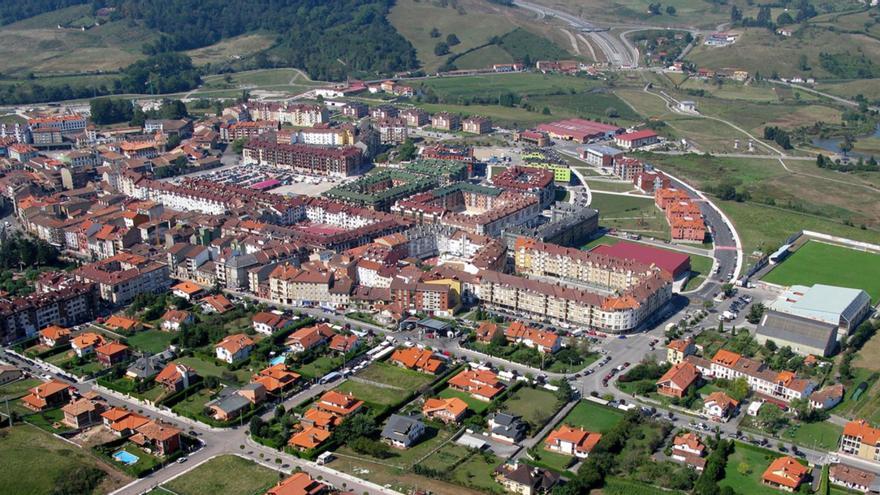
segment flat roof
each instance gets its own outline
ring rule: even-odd
[[[838,325],[842,318],[850,321],[861,309],[865,305],[870,305],[871,298],[864,290],[819,284],[810,287],[799,285],[793,285],[780,296],[771,306],[773,310],[819,320]]]

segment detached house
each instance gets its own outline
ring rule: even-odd
[[[698,471],[702,471],[706,463],[704,456],[706,452],[706,448],[696,434],[689,432],[684,434],[679,435],[674,438],[671,459],[685,464],[693,468]]]
[[[183,325],[194,323],[194,316],[188,311],[171,309],[166,311],[164,315],[161,318],[161,329],[167,331],[179,331]]]
[[[196,380],[198,376],[195,370],[184,364],[180,363],[169,363],[156,376],[155,381],[163,386],[167,391],[174,393],[186,389]]]
[[[102,345],[105,343],[105,339],[101,335],[91,332],[85,332],[74,337],[71,341],[71,346],[78,357],[83,357],[94,352],[97,347]]]
[[[199,301],[199,304],[204,313],[211,313],[222,314],[235,308],[234,306],[227,297],[221,294],[218,294],[205,297]]]
[[[59,345],[63,345],[69,342],[71,333],[69,329],[55,325],[52,325],[39,331],[40,337],[40,343],[45,346],[53,348]]]
[[[216,345],[215,349],[217,359],[221,360],[230,364],[247,358],[253,348],[254,344],[253,340],[245,334],[234,334],[226,337]]]
[[[524,463],[518,463],[514,464],[503,464],[497,467],[494,472],[495,478],[507,491],[521,495],[535,495],[549,493],[559,481],[559,475],[547,470],[533,467]]]
[[[101,400],[93,399],[83,397],[79,399],[73,400],[61,408],[64,415],[63,423],[73,428],[83,428],[97,422],[101,421],[101,414],[107,405]]]
[[[715,421],[727,421],[730,417],[734,415],[736,410],[740,403],[720,390],[709,394],[704,403],[703,411],[709,418]]]
[[[449,380],[448,385],[453,389],[469,393],[474,398],[485,401],[491,401],[500,393],[505,389],[505,385],[501,383],[496,374],[489,370],[464,370]]]
[[[463,400],[454,397],[449,399],[439,398],[430,398],[425,401],[422,408],[422,413],[426,418],[435,419],[445,423],[459,423],[466,415],[468,406]]]
[[[783,491],[792,492],[797,491],[801,484],[805,482],[809,478],[810,469],[798,462],[798,460],[789,456],[784,456],[774,460],[765,471],[762,476],[762,481],[764,484]]]
[[[285,343],[293,352],[298,353],[304,352],[322,345],[326,343],[334,334],[333,330],[326,324],[322,323],[314,326],[299,329],[288,337]]]
[[[96,359],[106,367],[110,367],[129,359],[129,347],[123,344],[116,342],[110,342],[95,349]]]
[[[292,322],[281,315],[270,312],[260,312],[255,314],[252,320],[253,327],[255,331],[266,335],[270,335],[290,325]]]
[[[557,334],[553,332],[540,330],[528,327],[521,322],[515,320],[505,331],[505,336],[508,342],[516,344],[520,343],[531,348],[535,348],[543,353],[553,353],[557,351],[561,348],[561,340]]]
[[[263,385],[268,394],[278,395],[291,388],[301,376],[299,374],[288,370],[287,366],[283,363],[280,363],[261,370],[258,374],[253,376],[252,381],[257,382]]]
[[[603,435],[588,431],[579,427],[574,427],[563,424],[558,428],[550,433],[545,440],[545,449],[553,452],[580,458],[586,458],[596,445]]]
[[[382,430],[381,434],[382,440],[396,448],[406,449],[414,445],[425,433],[425,426],[423,422],[413,417],[394,414],[390,416]]]
[[[673,366],[657,381],[658,393],[665,396],[671,397],[680,398],[687,394],[688,389],[696,384],[699,380],[700,374],[696,367],[689,362],[682,362]]]
[[[56,380],[43,383],[31,389],[29,394],[22,397],[21,402],[27,408],[37,412],[62,405],[70,400],[70,386],[63,382]]]
[[[415,370],[425,373],[434,374],[441,370],[445,363],[440,359],[429,349],[420,349],[416,347],[397,349],[390,358],[390,362],[397,365],[408,369]]]

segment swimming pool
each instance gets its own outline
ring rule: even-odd
[[[274,358],[269,361],[269,364],[274,366],[275,365],[280,364],[285,362],[286,356],[287,355],[281,355]]]
[[[120,462],[121,462],[127,465],[131,465],[136,463],[139,459],[138,457],[124,450],[121,450],[113,454],[113,458]]]

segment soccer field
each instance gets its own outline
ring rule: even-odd
[[[810,285],[818,283],[837,286],[863,289],[870,295],[875,304],[880,296],[880,255],[870,253],[810,240],[766,275],[763,280],[767,282],[785,286],[796,285]]]

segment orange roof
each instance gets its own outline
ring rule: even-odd
[[[712,359],[712,362],[726,367],[732,367],[741,359],[742,355],[723,349],[719,349],[715,355]]]
[[[134,430],[142,426],[150,421],[149,419],[138,414],[119,408],[114,408],[101,414],[101,416],[111,422],[109,427],[115,431]]]
[[[335,390],[331,390],[323,394],[315,406],[322,410],[338,414],[342,416],[346,416],[353,413],[363,405],[363,401],[358,400],[353,394],[340,392]]]
[[[86,332],[76,336],[72,339],[71,344],[74,348],[82,349],[95,346],[100,345],[105,341],[103,337],[95,333],[91,332]]]
[[[234,334],[226,337],[214,347],[224,349],[229,353],[234,355],[245,348],[253,345],[254,341],[244,334]]]
[[[185,321],[191,315],[190,311],[170,309],[165,312],[161,318],[163,321],[180,322],[178,323]]]
[[[341,422],[341,418],[333,413],[319,410],[314,408],[310,408],[303,414],[303,419],[311,423],[314,427],[328,430],[333,428]]]
[[[579,427],[574,427],[563,424],[557,429],[551,432],[545,440],[545,445],[550,446],[555,445],[560,442],[566,442],[574,444],[576,451],[588,453],[591,452],[602,436],[601,434],[588,431]]]
[[[358,337],[355,335],[349,335],[335,334],[330,341],[329,345],[329,349],[341,352],[347,352],[353,348],[358,341]]]
[[[300,378],[299,374],[288,370],[284,363],[280,363],[262,370],[254,376],[252,381],[260,383],[265,387],[268,392],[274,392],[283,388],[288,385],[293,383]]]
[[[488,399],[492,399],[496,395],[505,389],[504,385],[498,380],[497,376],[494,372],[487,370],[464,370],[449,380],[448,384],[454,388],[463,390],[475,395],[481,396]]]
[[[529,340],[545,348],[553,348],[560,337],[554,332],[545,331],[532,328],[519,321],[514,321],[505,331],[505,336],[510,339],[523,340]]]
[[[139,322],[136,320],[116,315],[112,315],[105,321],[104,325],[109,328],[113,329],[130,330],[136,326]]]
[[[75,416],[91,411],[95,411],[97,409],[97,405],[95,401],[84,398],[74,400],[62,407],[62,411],[66,414],[69,414]]]
[[[293,435],[288,442],[289,445],[304,449],[311,449],[317,447],[330,438],[332,434],[330,431],[313,427],[308,427],[302,431]]]
[[[152,421],[148,421],[148,422],[136,428],[136,430],[150,440],[159,441],[166,441],[175,436],[179,435],[182,431],[169,425],[165,425]]]
[[[737,407],[740,403],[738,401],[730,397],[725,393],[721,391],[715,391],[708,395],[705,401],[706,403],[710,402],[714,402],[723,408],[733,407]]]
[[[40,335],[45,338],[55,341],[59,339],[70,335],[70,330],[66,328],[55,325],[50,325],[52,326],[47,327],[40,331]]]
[[[806,476],[809,472],[809,468],[801,464],[795,459],[789,456],[784,456],[774,460],[765,471],[762,476],[763,481],[773,483],[793,489],[797,489],[799,485],[803,482]]]
[[[207,304],[217,311],[218,313],[222,313],[231,309],[234,307],[232,303],[225,296],[221,294],[207,296],[200,300],[200,304]]]
[[[670,368],[657,382],[659,384],[666,382],[670,382],[676,386],[679,390],[685,390],[699,378],[699,372],[693,364],[685,361],[677,364]]]
[[[678,352],[682,353],[686,352],[687,348],[693,343],[693,339],[689,338],[685,339],[673,340],[668,344],[667,348],[672,349]]]
[[[129,414],[131,414],[126,410],[118,407],[114,407],[101,414],[101,418],[102,417],[112,422],[118,421]]]
[[[112,356],[127,351],[129,347],[123,344],[116,342],[111,342],[99,347],[94,351],[99,354],[103,354],[108,356]]]
[[[315,495],[326,490],[327,486],[320,482],[313,479],[305,472],[299,472],[294,474],[266,492],[266,495]]]
[[[445,411],[455,417],[457,417],[465,412],[468,408],[467,403],[456,397],[451,398],[430,398],[425,401],[421,412],[426,415],[439,411]]]
[[[480,324],[476,330],[476,338],[481,341],[488,341],[494,336],[498,329],[498,325],[496,323],[485,321],[480,323]]]
[[[173,286],[172,290],[180,291],[186,294],[191,296],[200,292],[203,290],[201,286],[191,282],[185,281],[180,283]]]
[[[699,437],[695,433],[689,432],[675,437],[673,442],[674,446],[684,445],[690,449],[694,450],[698,450],[702,451],[705,447],[702,443]]]
[[[161,383],[166,383],[173,384],[183,377],[181,371],[182,369],[191,375],[195,374],[195,370],[184,364],[171,362],[156,376],[155,381]]]
[[[880,430],[871,426],[863,419],[847,422],[843,430],[843,436],[860,438],[861,442],[871,445],[877,445],[880,440]]]
[[[391,355],[391,361],[400,364],[409,369],[415,369],[431,373],[435,373],[442,366],[443,361],[434,357],[434,353],[427,349],[420,349],[416,347],[398,349]]]
[[[288,345],[297,343],[305,349],[309,349],[317,345],[322,341],[331,337],[334,333],[328,325],[323,323],[317,325],[300,329],[295,332],[287,338],[286,343]]]

